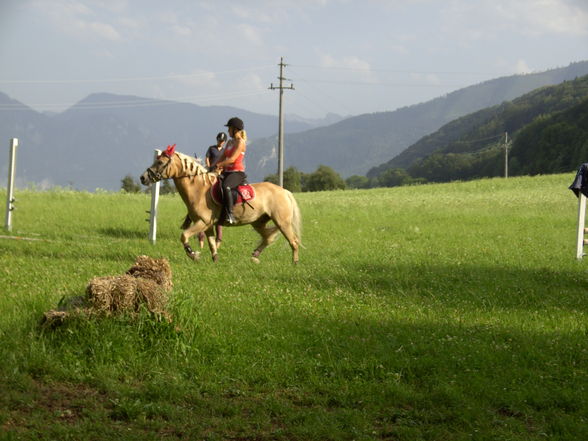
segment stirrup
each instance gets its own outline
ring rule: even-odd
[[[225,221],[229,224],[231,225],[236,224],[236,220],[232,213],[227,213],[226,218],[225,216]]]

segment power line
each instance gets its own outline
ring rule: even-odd
[[[309,65],[299,65],[295,64],[291,67],[297,67],[314,69],[325,70],[341,70],[363,72],[388,72],[397,73],[420,74],[439,74],[462,75],[512,75],[512,73],[481,72],[473,71],[424,71],[410,70],[392,69],[382,68],[360,67],[331,66]]]
[[[119,78],[85,79],[71,79],[67,80],[63,79],[49,80],[51,79],[35,80],[4,80],[0,79],[0,84],[62,84],[85,83],[99,83],[122,82],[150,81],[171,80],[185,79],[203,77],[214,75],[220,75],[232,73],[262,70],[274,66],[270,65],[262,65],[253,67],[229,70],[221,71],[201,72],[190,74],[173,74],[162,76],[129,77]]]
[[[428,83],[423,84],[409,83],[395,83],[376,81],[359,81],[337,80],[324,80],[314,79],[310,80],[306,79],[298,79],[297,77],[297,81],[302,82],[325,83],[329,84],[350,85],[382,86],[395,87],[464,87],[462,83]]]
[[[253,89],[249,91],[239,91],[215,95],[187,96],[157,99],[153,98],[138,98],[134,100],[121,100],[98,103],[93,102],[89,103],[80,102],[58,103],[40,103],[28,105],[20,103],[8,103],[0,105],[0,111],[7,110],[21,110],[33,108],[54,109],[68,108],[74,106],[78,109],[89,110],[110,109],[140,107],[150,107],[170,105],[198,100],[199,102],[223,100],[230,98],[235,98],[260,95],[266,91],[266,89]]]

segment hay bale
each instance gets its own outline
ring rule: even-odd
[[[86,287],[86,295],[74,297],[65,301],[61,300],[57,309],[46,312],[42,320],[42,325],[54,327],[61,324],[69,317],[84,314],[88,316],[93,314],[108,315],[118,313],[136,313],[143,306],[152,313],[171,321],[170,315],[166,311],[168,299],[168,293],[173,286],[171,269],[167,259],[154,259],[147,256],[138,256],[134,264],[125,274],[116,276],[94,277]]]
[[[152,280],[158,284],[166,291],[171,290],[173,286],[172,279],[172,272],[168,260],[164,258],[156,259],[143,255],[137,257],[135,263],[126,273],[127,274],[137,278],[142,278]]]
[[[133,310],[136,303],[137,294],[136,291],[136,278],[127,275],[117,276],[95,277],[89,283],[86,289],[87,298],[92,308],[98,312],[103,313],[109,313],[119,311],[128,311]]]
[[[143,304],[150,312],[157,313],[163,313],[167,304],[168,298],[164,289],[153,280],[138,278],[128,275],[120,276],[98,277],[91,280],[86,289],[87,298],[92,308],[97,312],[108,314],[118,312],[137,312]]]

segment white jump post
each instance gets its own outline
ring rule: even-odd
[[[12,231],[12,212],[15,208],[14,204],[15,200],[14,195],[14,188],[16,153],[16,149],[18,145],[18,138],[12,138],[10,142],[9,159],[8,177],[7,198],[6,210],[5,223],[5,227],[7,231]]]
[[[583,249],[584,245],[588,244],[588,241],[584,239],[584,235],[586,232],[585,224],[586,214],[586,203],[587,199],[585,195],[580,192],[578,198],[578,217],[577,240],[577,253],[576,255],[577,259],[582,259],[584,255]]]
[[[150,241],[154,246],[156,242],[157,224],[157,212],[159,199],[160,187],[160,181],[159,181],[152,184],[151,191],[151,207],[149,212],[150,216],[149,223],[150,221],[149,238]],[[161,154],[161,150],[155,149],[155,159]]]

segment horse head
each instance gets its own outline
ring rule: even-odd
[[[159,155],[157,157],[151,166],[147,168],[145,172],[140,176],[140,180],[143,185],[148,185],[170,177],[169,170],[175,151],[175,144],[173,145],[168,145],[166,149]]]
[[[201,160],[175,151],[175,144],[170,146],[159,155],[151,166],[141,175],[140,180],[143,185],[149,185],[163,179],[202,176],[211,184],[216,178],[218,174],[209,172],[207,168],[202,165]]]

